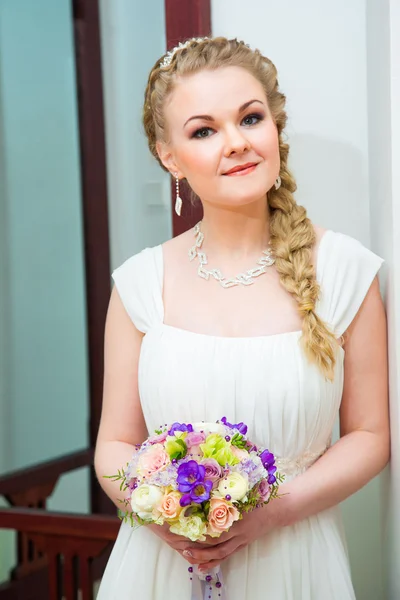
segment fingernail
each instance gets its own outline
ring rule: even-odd
[[[193,555],[191,551],[189,550],[184,550],[183,552],[183,556],[188,557],[193,557]]]

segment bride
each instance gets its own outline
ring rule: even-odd
[[[386,330],[385,317],[377,277],[382,260],[350,237],[314,226],[294,199],[295,181],[287,166],[289,148],[283,133],[286,121],[285,98],[278,86],[276,69],[269,59],[242,42],[221,38],[188,40],[159,60],[150,73],[144,101],[143,119],[151,153],[176,180],[176,211],[181,212],[180,183],[184,178],[202,202],[205,217],[196,228],[159,246],[145,249],[128,260],[112,274],[115,282],[106,322],[104,398],[94,466],[103,489],[118,507],[121,494],[118,484],[104,478],[129,461],[135,448],[162,423],[215,421],[226,414],[232,422],[246,421],[252,441],[273,451],[286,480],[281,489],[284,497],[246,515],[227,534],[199,545],[169,532],[168,528],[152,525],[133,530],[127,523],[122,525],[100,587],[99,600],[190,600],[192,591],[187,568],[195,564],[206,570],[220,563],[227,600],[352,600],[354,596],[338,505],[384,469],[389,457]],[[340,441],[330,444],[336,416],[340,415]],[[258,263],[269,251],[273,260]]]

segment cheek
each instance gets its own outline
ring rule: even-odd
[[[254,144],[259,153],[265,158],[271,160],[279,160],[279,140],[276,128],[272,123],[268,123],[265,127],[258,130],[256,138],[253,141]]]
[[[180,152],[178,157],[179,163],[184,171],[189,175],[194,176],[196,179],[204,175],[208,175],[215,172],[218,165],[218,157],[219,155],[215,147],[211,140],[203,140],[198,143],[194,143]]]

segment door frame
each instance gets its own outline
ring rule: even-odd
[[[99,0],[72,0],[78,103],[82,202],[87,320],[87,342],[88,346],[90,419],[89,426],[89,443],[91,448],[95,447],[101,412],[104,368],[103,353],[105,320],[111,291],[110,268],[110,254],[105,125],[102,72]],[[168,51],[184,39],[211,35],[211,9],[210,0],[165,0],[165,20],[167,47]],[[194,225],[199,219],[201,206],[192,207],[188,191],[181,190],[186,209],[182,219],[178,217],[173,209],[173,235],[176,236]],[[91,509],[93,513],[115,513],[115,508],[100,487],[92,468],[90,477]],[[175,204],[175,183],[171,184],[171,204]]]
[[[203,37],[211,35],[211,0],[165,0],[165,12],[166,30],[167,50],[174,48],[180,42],[193,37]],[[185,184],[181,184],[180,189],[180,196],[183,200],[182,213],[180,217],[174,211],[175,203],[175,180],[171,177],[171,190],[172,222],[173,236],[175,237],[188,230],[201,220],[203,215],[201,204],[192,200],[193,195],[189,187]]]

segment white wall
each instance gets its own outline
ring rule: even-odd
[[[243,39],[253,47],[257,47],[277,65],[280,85],[288,99],[287,104],[289,119],[287,130],[291,145],[291,165],[298,182],[297,199],[308,209],[313,220],[319,224],[352,235],[365,243],[369,243],[367,106],[366,97],[366,79],[365,0],[339,0],[327,3],[316,0],[304,0],[300,2],[293,0],[247,0],[245,11],[241,0],[212,0],[212,26],[214,35],[222,34]]]
[[[164,0],[148,0],[140,5],[130,0],[100,0],[103,74],[105,101],[110,236],[111,248],[111,260],[113,269],[128,257],[148,246],[157,245],[172,236],[172,227],[170,202],[169,179],[149,152],[141,123],[141,115],[144,92],[149,72],[157,58],[165,52],[166,43],[165,36]]]
[[[392,452],[391,467],[386,479],[384,503],[385,515],[384,529],[385,541],[385,572],[387,583],[386,599],[394,600],[400,597],[399,567],[400,563],[400,417],[399,409],[400,389],[400,271],[398,265],[400,253],[400,174],[398,166],[400,161],[400,121],[398,108],[400,104],[400,42],[398,34],[400,30],[400,6],[396,0],[367,0],[367,21],[369,132],[371,223],[372,245],[387,261],[387,276],[384,287],[389,322],[390,384]]]
[[[323,226],[346,233],[371,247],[371,206],[378,201],[377,190],[380,173],[376,172],[373,181],[369,176],[369,162],[375,158],[369,146],[369,127],[371,118],[367,92],[372,86],[367,60],[367,13],[366,0],[338,0],[329,3],[316,0],[290,1],[248,0],[244,11],[242,0],[212,0],[212,34],[242,38],[253,47],[257,47],[275,63],[278,69],[280,86],[288,98],[289,123],[287,130],[291,147],[291,166],[298,183],[297,201],[306,207],[313,221]],[[381,522],[384,504],[381,494],[382,475],[343,504],[343,509],[353,577],[357,598],[364,600],[381,600],[385,599],[382,553],[383,548]],[[387,247],[376,245],[376,251],[381,251],[385,259],[389,251]],[[374,221],[374,240],[378,225]],[[375,0],[376,11],[381,3]]]

